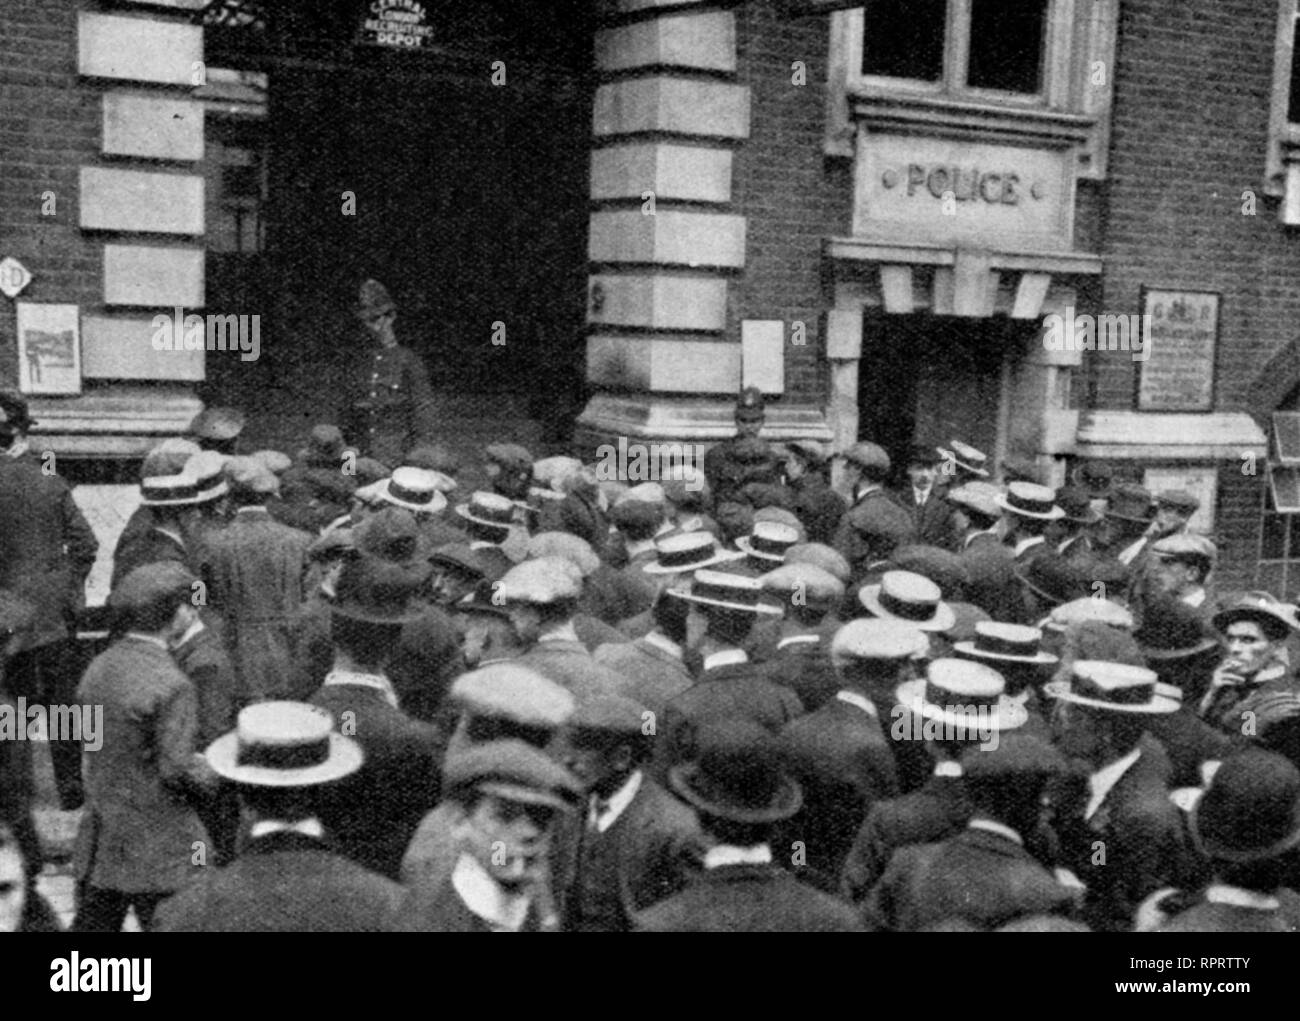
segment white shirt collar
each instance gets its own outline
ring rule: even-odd
[[[791,635],[780,640],[775,647],[779,650],[791,645],[802,644],[811,644],[820,643],[822,637],[817,634],[803,634],[799,635]]]
[[[1036,545],[1045,543],[1045,538],[1041,535],[1025,537],[1018,541],[1014,548],[1014,554],[1017,558],[1026,550]]]
[[[860,486],[855,493],[853,501],[855,505],[863,499],[867,495],[871,493],[883,489],[882,485],[878,483],[867,483]]]
[[[840,690],[835,694],[837,699],[861,709],[873,718],[878,718],[878,712],[871,700],[857,692],[846,690]]]
[[[269,509],[263,505],[247,505],[236,508],[236,516],[253,514],[262,515],[269,515]]]
[[[912,487],[913,498],[916,505],[920,505],[926,502],[933,490],[933,484],[931,486],[923,489]]]
[[[1117,559],[1126,566],[1132,562],[1137,556],[1145,545],[1148,537],[1144,535],[1128,546],[1118,554]]]
[[[132,631],[128,631],[124,637],[140,640],[168,651],[170,650],[165,640],[156,636],[139,632]]]
[[[1078,534],[1067,538],[1058,545],[1056,551],[1059,554],[1064,553],[1069,547],[1083,538],[1082,534]]]
[[[1208,902],[1261,910],[1279,910],[1281,901],[1275,896],[1224,884],[1212,884],[1206,889],[1205,897]]]
[[[964,538],[963,549],[969,546],[976,537],[984,535],[991,535],[997,538],[997,527],[995,526],[990,528],[974,531],[970,533]]]
[[[625,542],[625,548],[627,555],[630,559],[646,552],[652,552],[656,550],[655,541],[653,537],[645,540],[629,541]]]
[[[479,540],[472,540],[469,545],[471,550],[477,550],[493,548],[500,548],[500,544]]]
[[[717,845],[706,851],[703,860],[704,868],[711,869],[732,865],[764,865],[772,863],[772,853],[769,844],[763,843],[749,847],[742,847],[730,845]]]
[[[184,541],[180,533],[163,525],[155,525],[154,530],[173,540],[177,545],[184,546]]]
[[[1141,749],[1136,747],[1131,752],[1103,767],[1090,775],[1088,780],[1091,795],[1084,814],[1085,820],[1091,819],[1112,789],[1139,758]]]
[[[542,634],[537,639],[538,644],[553,641],[568,641],[575,642],[579,641],[573,622],[569,621],[564,624]]]
[[[1024,847],[1024,840],[1016,830],[999,822],[985,818],[976,817],[971,819],[967,825],[968,829],[982,830],[1000,835],[1011,840],[1020,846]]]
[[[202,620],[196,617],[194,621],[190,626],[171,646],[173,650],[178,649],[183,646],[192,638],[206,629]]]
[[[587,823],[601,833],[605,832],[613,825],[634,799],[642,786],[643,774],[641,770],[637,770],[607,799],[603,803],[593,794]]]
[[[960,778],[963,776],[963,771],[959,762],[948,760],[936,762],[932,775],[935,777]]]
[[[323,685],[352,685],[370,688],[377,690],[384,694],[386,701],[395,708],[399,707],[396,693],[389,679],[381,674],[362,673],[334,668],[324,677]]]
[[[494,931],[518,931],[524,926],[532,899],[526,894],[508,894],[487,871],[478,860],[468,854],[462,854],[453,869],[451,879],[452,885],[468,909],[477,916],[490,924]]]
[[[260,820],[252,824],[249,835],[252,840],[275,833],[287,832],[300,834],[320,840],[324,839],[324,826],[318,818],[312,817],[291,822],[280,820]]]
[[[713,668],[728,665],[748,663],[748,656],[744,649],[726,649],[709,654],[703,658],[702,669],[706,671]]]
[[[1201,586],[1197,586],[1180,597],[1180,601],[1189,606],[1194,607],[1200,607],[1205,603],[1207,596],[1205,588]]]
[[[680,661],[683,657],[683,651],[681,646],[656,629],[643,636],[643,641],[667,653]]]

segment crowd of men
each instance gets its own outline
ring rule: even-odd
[[[78,670],[72,644],[96,543],[65,485],[28,447],[29,413],[20,396],[0,397],[0,627],[7,636],[2,699],[103,707],[102,745],[49,744],[62,806],[82,808],[76,845],[77,931],[119,931],[130,911],[149,930],[716,931],[1294,931],[1300,918],[1300,698],[1289,655],[1298,609],[1264,592],[1215,592],[1216,543],[1188,528],[1199,502],[1189,492],[1150,493],[1096,463],[1079,465],[1063,488],[1045,487],[1032,464],[997,464],[963,441],[915,446],[903,467],[872,442],[842,451],[842,493],[830,484],[831,455],[816,442],[766,443],[762,394],[746,389],[736,406],[737,435],[654,482],[611,482],[574,457],[535,458],[515,443],[486,448],[479,491],[460,485],[461,465],[447,446],[423,442],[378,461],[331,424],[315,427],[299,452],[241,451],[242,414],[213,407],[143,459],[139,508],[116,543],[103,651]],[[34,887],[43,853],[33,825],[30,744],[0,741],[0,929],[49,930],[60,924]]]

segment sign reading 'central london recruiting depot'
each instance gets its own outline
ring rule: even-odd
[[[403,48],[421,48],[434,30],[427,24],[427,13],[423,5],[415,0],[373,0],[365,9],[359,37],[359,41],[364,44]]]

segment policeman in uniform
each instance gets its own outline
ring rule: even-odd
[[[750,482],[776,483],[779,479],[780,463],[775,451],[758,437],[765,420],[764,396],[759,389],[751,386],[743,389],[739,396],[735,412],[736,435],[731,439],[716,444],[707,451],[703,464],[705,477],[717,503],[726,500]]]
[[[338,421],[346,437],[361,453],[391,466],[402,465],[402,454],[433,434],[433,396],[423,362],[413,351],[398,344],[393,328],[397,308],[383,285],[372,279],[361,285],[358,317],[364,326],[366,336],[343,386],[344,396]]]

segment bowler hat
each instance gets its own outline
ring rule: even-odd
[[[711,533],[703,531],[668,534],[655,541],[655,560],[644,565],[642,569],[645,573],[655,575],[684,573],[740,559],[745,555],[739,552],[723,550]]]
[[[1155,501],[1157,507],[1165,507],[1177,510],[1189,516],[1193,514],[1199,509],[1200,501],[1198,497],[1186,490],[1166,490],[1156,494]]]
[[[562,811],[572,811],[584,793],[581,784],[569,771],[544,753],[522,741],[510,738],[469,745],[448,756],[443,773],[444,786],[450,791],[461,792],[473,789],[497,796],[513,802],[545,806]]]
[[[921,443],[913,443],[908,449],[907,463],[911,465],[916,464],[926,466],[933,466],[938,464],[942,457],[939,448],[929,444]]]
[[[430,563],[436,566],[448,567],[474,578],[482,579],[488,576],[488,570],[477,550],[473,549],[469,543],[459,542],[446,544],[435,549],[429,556]]]
[[[439,443],[426,443],[415,446],[402,457],[402,466],[418,468],[439,473],[446,476],[453,477],[459,472],[460,466],[459,458],[450,449]]]
[[[514,522],[514,503],[509,499],[494,493],[483,491],[473,492],[468,502],[456,506],[455,513],[465,519],[478,524],[507,530]]]
[[[1222,862],[1243,863],[1274,858],[1300,844],[1300,770],[1283,756],[1263,749],[1247,748],[1227,758],[1216,772],[1205,793],[1192,809],[1188,822],[1194,843],[1206,857]]]
[[[950,726],[971,729],[1009,730],[1023,725],[1027,720],[1027,712],[1019,703],[1009,700],[1005,694],[1005,680],[997,670],[982,664],[955,658],[940,658],[929,662],[924,677],[917,677],[901,683],[895,691],[896,704],[910,708],[924,719],[938,721]]]
[[[1232,604],[1214,615],[1211,622],[1214,628],[1223,634],[1232,623],[1243,620],[1251,620],[1260,623],[1265,629],[1278,634],[1287,634],[1300,629],[1300,623],[1297,619],[1295,607],[1278,600],[1266,591],[1253,591],[1245,594]]]
[[[866,585],[859,591],[859,599],[863,606],[876,617],[897,619],[928,632],[941,632],[950,629],[955,621],[953,610],[942,599],[940,589],[934,582],[916,573],[905,571],[885,571],[879,584]]]
[[[1160,539],[1151,544],[1150,551],[1152,555],[1167,560],[1197,565],[1207,572],[1213,567],[1217,554],[1215,544],[1207,537],[1190,533],[1177,533]]]
[[[743,719],[714,718],[704,721],[695,735],[695,755],[692,761],[671,767],[668,781],[675,792],[705,816],[746,824],[772,823],[791,817],[799,811],[803,800],[799,783],[783,769],[780,751],[773,736],[759,724]]]
[[[364,623],[383,625],[404,625],[420,618],[423,609],[415,602],[417,583],[409,569],[373,556],[361,556],[345,564],[335,586],[336,595],[331,607],[332,615]]]
[[[239,712],[234,730],[218,738],[206,748],[205,759],[218,775],[244,786],[283,788],[310,787],[338,780],[357,771],[365,758],[361,747],[354,739],[334,731],[334,719],[327,710],[306,703],[287,701],[266,701],[247,706]]]
[[[1129,714],[1160,714],[1174,712],[1179,708],[1179,702],[1157,691],[1157,675],[1147,668],[1112,662],[1079,659],[1073,662],[1070,678],[1048,682],[1044,687],[1045,694],[1062,701],[1107,711]]]
[[[412,583],[417,585],[431,574],[429,544],[413,515],[408,511],[398,507],[385,507],[371,514],[352,530],[357,551],[403,568],[408,572]]]

